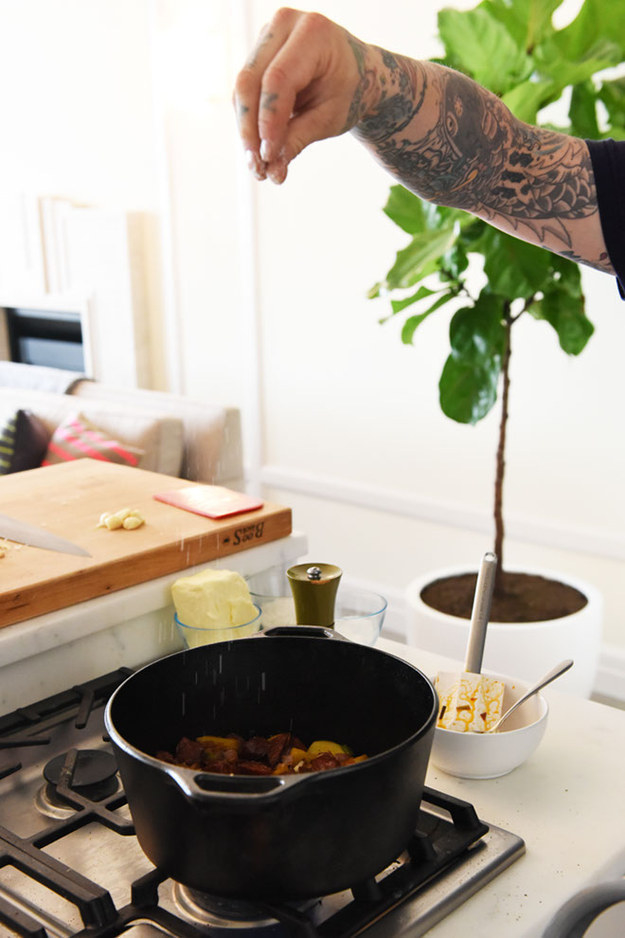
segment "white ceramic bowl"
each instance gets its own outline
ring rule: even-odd
[[[548,702],[540,692],[528,700],[505,722],[501,730],[491,733],[472,733],[436,728],[431,755],[431,763],[448,774],[462,778],[479,779],[496,778],[507,774],[525,762],[537,748],[545,732],[548,716]],[[504,713],[529,687],[530,683],[508,678],[488,672],[490,677],[497,677],[505,683],[503,709]]]

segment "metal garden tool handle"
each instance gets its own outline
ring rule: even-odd
[[[466,652],[464,671],[480,675],[485,642],[487,625],[489,621],[497,562],[496,554],[488,552],[483,556],[477,579],[471,618],[469,637]]]

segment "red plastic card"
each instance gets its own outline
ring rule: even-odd
[[[255,497],[219,486],[203,485],[199,484],[178,490],[171,491],[154,495],[157,500],[188,511],[214,519],[219,519],[263,508],[263,501]]]

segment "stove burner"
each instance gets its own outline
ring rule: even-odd
[[[117,766],[114,757],[106,751],[85,749],[78,750],[70,785],[72,789],[84,794],[88,794],[93,800],[101,800],[109,794],[113,793],[118,787],[116,778]],[[63,773],[69,753],[63,753],[48,762],[43,769],[43,773],[45,780],[56,787],[62,779]],[[101,789],[108,786],[107,791],[98,797],[94,797],[93,790],[98,795]]]
[[[74,813],[75,807],[71,807],[67,800],[59,789],[64,785],[81,796],[94,802],[99,802],[112,795],[119,789],[117,774],[117,767],[114,757],[108,751],[85,749],[76,751],[72,772],[73,751],[62,753],[46,763],[42,773],[47,783],[38,791],[36,798],[36,806],[43,814],[56,818],[64,818]]]
[[[276,918],[268,914],[267,909],[250,902],[211,895],[175,882],[173,889],[173,897],[180,911],[191,920],[198,924],[224,929],[239,930],[276,927],[279,923]],[[320,900],[310,900],[306,902],[287,904],[294,910],[301,912],[309,909]]]

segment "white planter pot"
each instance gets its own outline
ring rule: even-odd
[[[587,597],[588,605],[574,614],[556,619],[529,623],[489,623],[483,658],[483,669],[508,675],[532,682],[561,660],[572,657],[575,665],[558,680],[557,690],[588,698],[593,691],[600,650],[603,618],[603,597],[594,586],[570,576],[547,570],[523,570],[565,583],[577,589]],[[475,572],[475,566],[465,565],[433,571],[412,581],[406,589],[407,611],[407,638],[410,645],[464,662],[469,630],[469,620],[439,612],[424,603],[419,595],[426,585],[441,578]]]

